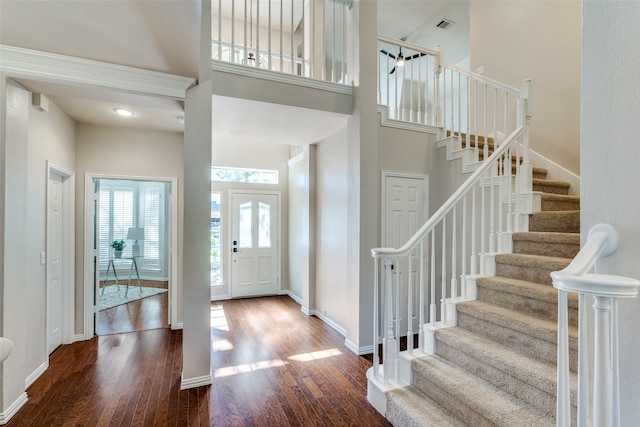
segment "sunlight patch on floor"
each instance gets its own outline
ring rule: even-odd
[[[214,352],[229,351],[234,349],[234,345],[228,340],[223,338],[212,338],[212,349]]]
[[[273,359],[275,360],[261,361],[253,363],[231,366],[220,368],[215,370],[214,377],[217,378],[226,377],[238,374],[247,373],[259,370],[285,366],[288,363],[279,359]]]
[[[210,327],[225,331],[229,331],[229,328],[226,316],[222,305],[213,305],[211,308],[211,318]]]
[[[330,349],[312,352],[308,353],[304,353],[288,357],[291,360],[302,362],[307,362],[341,355],[343,353],[339,350],[334,348],[335,349]]]

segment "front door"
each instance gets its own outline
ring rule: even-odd
[[[232,286],[231,291],[232,297],[256,296],[278,294],[279,246],[279,197],[277,193],[256,193],[230,192],[232,212],[231,239]]]
[[[394,175],[386,173],[384,177],[384,224],[383,245],[386,247],[399,248],[405,244],[425,222],[427,209],[426,197],[427,187],[426,176]],[[411,271],[409,271],[409,264],[406,257],[400,260],[401,265],[394,265],[393,280],[400,285],[400,331],[407,332],[408,305],[408,296],[407,287],[411,286],[413,290],[413,299],[412,310],[413,330],[417,331],[418,319],[418,282],[419,252],[416,248],[412,253]]]

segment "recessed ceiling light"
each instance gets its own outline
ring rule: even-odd
[[[115,113],[123,117],[130,117],[134,115],[134,112],[130,110],[123,108],[122,108],[117,107],[113,109]]]

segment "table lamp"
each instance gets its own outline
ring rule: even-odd
[[[132,256],[137,257],[141,256],[141,249],[139,243],[138,245],[138,240],[144,240],[144,228],[138,227],[133,227],[128,229],[127,238],[129,240],[135,240],[134,244],[132,248]]]

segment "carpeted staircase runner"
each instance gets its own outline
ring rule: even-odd
[[[436,355],[412,360],[412,385],[387,392],[386,416],[394,426],[550,426],[555,426],[557,327],[557,291],[552,287],[549,273],[564,268],[579,251],[579,196],[568,195],[569,183],[547,180],[545,169],[534,168],[534,191],[542,192],[542,212],[530,215],[530,232],[513,233],[513,253],[496,255],[496,276],[477,279],[478,300],[457,304],[458,326],[436,330]],[[577,297],[569,295],[570,357],[573,371],[577,366]],[[572,390],[572,409],[575,420],[576,392]]]

